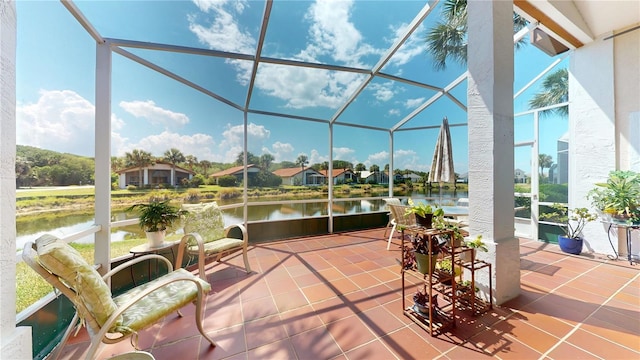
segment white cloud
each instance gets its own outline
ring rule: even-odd
[[[409,99],[404,102],[404,106],[409,109],[413,109],[416,108],[421,105],[425,102],[425,98],[424,97],[420,97],[422,98]]]
[[[394,169],[408,169],[422,171],[428,171],[431,164],[427,165],[414,150],[409,150],[401,149],[394,151]]]
[[[206,25],[198,24],[195,15],[189,18],[190,23],[189,28],[197,37],[200,42],[216,50],[249,54],[255,53],[256,42],[249,31],[241,29],[233,16],[241,14],[248,5],[247,1],[215,1],[194,0],[194,3],[204,12],[211,15],[206,21]]]
[[[182,126],[189,123],[189,117],[182,113],[177,113],[157,106],[154,101],[150,100],[145,101],[132,101],[128,102],[124,101],[119,102],[120,107],[129,113],[139,118],[146,118],[151,124],[158,125],[162,125],[166,127],[171,127],[177,125]]]
[[[368,168],[372,165],[378,165],[382,171],[383,170],[384,170],[385,165],[389,163],[389,153],[386,151],[382,151],[377,153],[371,154],[368,156],[367,160],[364,161],[364,163],[367,167]]]
[[[351,148],[343,147],[334,147],[333,150],[333,155],[335,160],[337,160],[354,161],[355,157],[354,159],[355,150]]]
[[[368,89],[373,91],[375,98],[379,101],[385,102],[391,100],[397,92],[394,87],[392,82],[387,82],[383,83],[373,83],[369,84]]]
[[[390,109],[389,109],[387,113],[390,116],[399,116],[401,114],[399,110],[394,108]]]
[[[290,161],[294,161],[296,157],[293,152],[295,148],[289,143],[284,143],[277,141],[271,145],[271,149],[265,146],[262,150],[262,153],[268,153],[274,156],[275,159],[274,162]]]
[[[129,143],[118,151],[117,156],[123,156],[125,152],[129,152],[135,149],[143,149],[158,157],[163,156],[164,152],[174,147],[178,149],[185,155],[194,155],[200,160],[221,161],[214,150],[215,142],[211,136],[204,134],[183,135],[173,132],[165,131],[159,134],[147,136],[136,143]]]
[[[363,60],[374,55],[382,55],[387,49],[379,49],[365,41],[363,36],[352,20],[352,8],[355,1],[333,0],[318,0],[310,5],[304,19],[309,23],[307,45],[288,58],[310,62],[332,63],[356,67],[372,67]],[[259,67],[255,83],[256,89],[269,96],[283,100],[286,108],[297,108],[322,107],[337,109],[350,96],[364,79],[364,75],[359,74],[265,64]],[[254,54],[257,41],[248,30],[242,28],[236,20],[249,2],[214,1],[194,0],[195,4],[206,14],[197,14],[189,17],[190,29],[202,43],[213,49],[250,54]],[[235,69],[238,82],[246,86],[250,78],[252,67],[248,61],[226,60]],[[413,48],[423,44],[412,44],[399,51],[401,59],[394,62],[403,63],[419,52]],[[393,95],[391,88],[387,87],[376,90],[376,97],[381,101],[388,101]],[[390,29],[393,39],[397,38],[406,24]]]
[[[398,50],[396,52],[389,61],[389,65],[400,66],[404,65],[420,54],[426,52],[426,49],[424,41],[419,34],[424,34],[425,30],[423,25],[420,25]],[[409,24],[403,23],[396,27],[390,25],[390,30],[394,33],[395,37],[387,41],[392,44],[404,34]]]
[[[219,157],[223,160],[218,160],[216,161],[229,162],[234,162],[237,157],[243,150],[243,125],[231,126],[229,123],[226,130],[222,134],[223,138],[218,147]],[[257,125],[253,123],[249,123],[247,126],[248,143],[249,147],[248,151],[256,155],[261,154],[265,141],[269,139],[270,135],[270,131],[261,125]]]
[[[320,163],[322,163],[329,160],[328,156],[323,156],[315,149],[311,149],[311,153],[308,157],[309,165]]]
[[[376,49],[371,45],[363,42],[363,37],[351,20],[351,9],[354,3],[353,1],[335,0],[321,0],[314,3],[310,7],[305,18],[311,22],[309,33],[311,40],[306,49],[302,51],[301,56],[316,59],[321,56],[327,55],[337,62],[356,67],[364,66],[361,60],[362,57],[373,54],[381,54],[383,50]]]
[[[266,94],[286,101],[285,107],[292,108],[325,107],[333,109],[337,108],[345,102],[349,95],[353,93],[362,81],[364,75],[352,73],[334,73],[323,70],[267,64],[261,64],[256,79],[256,87]]]
[[[22,145],[27,145],[50,150],[86,156],[95,156],[94,130],[95,126],[95,108],[92,103],[72,90],[41,90],[37,102],[28,104],[18,104],[16,108],[16,143]],[[111,119],[112,133],[112,146],[125,140],[115,133],[122,128],[124,122],[113,114]]]

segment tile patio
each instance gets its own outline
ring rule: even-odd
[[[207,271],[213,289],[208,298],[204,327],[217,343],[217,347],[210,348],[195,328],[193,307],[186,307],[182,318],[172,315],[139,336],[141,349],[153,354],[156,359],[368,359],[469,359],[493,357],[500,359],[640,359],[640,265],[631,266],[624,260],[568,255],[560,252],[557,246],[521,239],[521,295],[515,299],[475,318],[464,312],[458,312],[457,328],[433,338],[402,314],[398,238],[387,252],[383,229],[367,230],[252,245],[249,252],[253,274],[243,272],[241,256],[236,256],[228,263],[210,263]],[[70,340],[62,354],[61,359],[81,359],[88,347],[87,336],[82,333]],[[102,346],[99,359],[134,350],[128,340],[118,344]]]

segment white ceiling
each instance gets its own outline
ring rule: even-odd
[[[585,44],[598,38],[625,30],[640,24],[640,1],[636,0],[528,0],[527,2]]]

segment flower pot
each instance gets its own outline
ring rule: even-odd
[[[583,238],[569,238],[564,236],[558,235],[558,243],[562,251],[566,253],[578,255],[582,252],[583,244]]]
[[[149,232],[145,232],[149,245],[150,248],[155,248],[160,247],[164,244],[164,240],[166,232],[166,230],[161,230],[163,231]]]
[[[416,252],[415,255],[416,263],[418,272],[422,274],[432,273],[434,272],[436,263],[438,258],[438,254],[430,255],[422,254]]]
[[[433,226],[432,225],[433,214],[427,214],[423,217],[416,214],[415,216],[417,224],[426,228],[429,229]]]

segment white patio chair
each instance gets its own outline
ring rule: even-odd
[[[391,210],[392,216],[391,225],[392,223],[392,229],[388,239],[387,250],[391,249],[390,248],[391,240],[393,236],[396,231],[400,231],[399,227],[404,226],[411,226],[416,225],[416,220],[414,214],[407,214],[406,210],[411,207],[403,205],[388,205]]]

